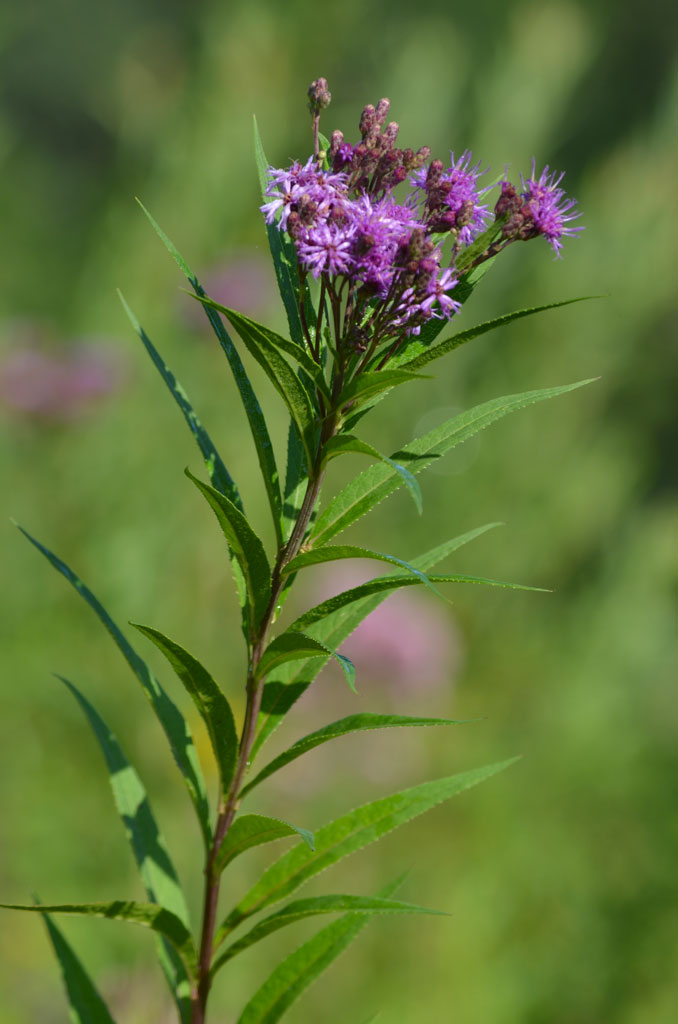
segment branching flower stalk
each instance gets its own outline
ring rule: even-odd
[[[454,268],[455,259],[487,226],[489,212],[478,184],[480,165],[471,166],[471,154],[467,151],[447,169],[439,159],[425,165],[431,150],[424,146],[416,153],[395,148],[399,127],[394,121],[385,124],[391,103],[386,99],[364,109],[360,121],[361,142],[354,147],[345,143],[341,132],[334,131],[328,152],[319,150],[319,116],[332,99],[325,79],[320,78],[308,88],[313,134],[313,156],[303,165],[296,163],[287,169],[269,168],[268,202],[261,207],[268,221],[287,231],[297,250],[299,288],[297,298],[304,338],[310,354],[322,372],[321,343],[326,300],[331,304],[326,326],[334,331],[330,408],[326,410],[324,393],[317,387],[319,441],[315,460],[309,474],[306,494],[289,541],[279,549],[273,571],[270,603],[252,638],[247,685],[247,703],[236,772],[228,794],[221,798],[217,825],[205,872],[205,904],[198,983],[191,1024],[203,1024],[208,993],[220,875],[215,869],[218,853],[233,821],[254,741],[265,679],[255,677],[283,587],[282,569],[299,553],[309,527],[322,482],[325,445],[339,430],[353,403],[338,401],[347,380],[358,380],[370,365],[382,371],[406,337],[420,334],[422,325],[434,319],[450,319],[462,306],[452,295],[459,281]],[[521,194],[506,180],[494,210],[498,237],[470,259],[465,268],[467,274],[515,241],[545,235],[558,254],[562,236],[582,229],[567,226],[574,203],[556,189],[562,177],[548,176],[548,167],[537,180],[533,174]],[[304,315],[308,273],[320,280],[316,330],[313,334]],[[393,198],[393,189],[409,177],[416,191],[400,204]],[[452,237],[452,262],[441,271],[443,238]]]
[[[454,417],[388,458],[354,433],[364,414],[396,388],[419,378],[421,369],[461,345],[508,322],[578,299],[516,311],[438,339],[442,330],[459,312],[497,256],[513,243],[543,236],[559,258],[564,237],[578,235],[576,204],[559,188],[562,177],[546,169],[514,185],[504,176],[493,206],[480,166],[466,150],[448,162],[431,158],[430,148],[398,148],[398,123],[388,120],[389,100],[363,108],[355,145],[336,129],[327,140],[320,131],[320,116],[332,99],[325,79],[319,77],[308,90],[313,152],[305,162],[278,169],[267,164],[257,132],[255,142],[268,240],[289,327],[288,338],[209,298],[182,256],[147,212],[152,224],[185,275],[229,361],[248,418],[278,539],[272,564],[247,517],[237,486],[181,387],[125,302],[130,320],[183,415],[199,447],[210,478],[209,485],[188,474],[214,512],[225,537],[240,603],[247,651],[246,708],[239,737],[225,693],[195,657],[153,627],[136,626],[166,657],[207,726],[219,775],[218,806],[213,826],[203,777],[186,719],[91,591],[62,560],[29,535],[29,539],[74,586],[104,624],[144,690],[164,730],[194,806],[205,845],[203,916],[195,944],[185,898],[141,782],[112,733],[76,686],[63,679],[89,719],[109,766],[111,785],[146,890],[147,901],[12,906],[42,914],[61,964],[74,1017],[96,1024],[113,1024],[112,1017],[84,968],[51,918],[52,912],[90,915],[140,923],[156,932],[159,957],[182,1024],[206,1024],[209,993],[216,974],[238,954],[273,931],[313,914],[343,914],[296,950],[265,981],[245,1006],[237,1024],[272,1024],[355,936],[372,913],[436,913],[394,898],[397,882],[370,896],[341,893],[295,900],[261,919],[237,941],[231,933],[256,914],[288,897],[311,876],[436,804],[504,769],[511,760],[435,780],[364,805],[315,832],[263,814],[241,812],[241,801],[273,773],[320,744],[352,732],[384,728],[452,725],[453,720],[362,713],[348,716],[300,739],[253,776],[249,770],[266,740],[331,657],[338,660],[352,689],[356,670],[338,648],[357,625],[387,594],[404,586],[466,583],[536,589],[460,573],[432,574],[439,562],[496,523],[472,530],[439,545],[410,562],[394,555],[330,541],[400,486],[406,487],[421,512],[421,494],[415,476],[448,450],[510,412],[577,388],[584,382],[499,398]],[[292,581],[306,566],[355,556],[388,564],[389,572],[314,606],[272,637]],[[283,492],[265,418],[222,314],[268,377],[289,411],[288,460]],[[230,861],[252,847],[283,838],[301,840],[272,865],[218,925],[221,878]],[[318,499],[331,459],[358,452],[374,462],[317,512]],[[120,783],[119,765],[125,765],[127,785]]]

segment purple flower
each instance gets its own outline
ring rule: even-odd
[[[474,166],[470,167],[472,156],[471,151],[466,150],[456,162],[452,152],[450,168],[443,173],[443,184],[450,187],[446,197],[446,203],[451,213],[455,213],[456,225],[459,229],[459,238],[463,245],[469,244],[484,228],[489,215],[488,207],[479,203],[480,197],[488,189],[478,190],[478,179],[484,172],[480,172],[480,161]]]
[[[451,166],[445,170],[441,162],[434,162],[434,168],[421,167],[411,175],[410,182],[416,188],[426,193],[426,205],[433,230],[438,232],[457,230],[460,243],[467,246],[485,228],[489,215],[488,207],[480,202],[481,198],[488,189],[479,189],[478,180],[481,175],[480,162],[471,167],[472,153],[466,149],[457,161],[451,152]]]
[[[0,362],[0,406],[14,414],[36,422],[72,421],[94,408],[121,386],[124,370],[119,351],[107,342],[91,341],[49,346],[37,330],[34,337],[28,337],[25,343],[9,350]],[[20,324],[15,333],[20,337],[22,332]]]
[[[355,232],[354,250],[356,273],[363,282],[374,285],[383,296],[388,292],[394,275],[394,262],[399,246],[418,223],[410,209],[395,202],[390,196],[374,203],[365,194],[346,207],[346,213]]]
[[[453,289],[458,282],[451,269],[447,267],[438,278],[432,278],[427,289],[427,296],[421,303],[422,310],[431,310],[436,301],[443,313],[432,312],[433,316],[448,319],[461,308],[461,303],[451,298],[447,293]]]
[[[353,266],[352,249],[355,231],[350,225],[344,226],[328,223],[321,223],[309,229],[297,240],[297,251],[301,262],[317,279],[324,271],[333,274],[348,274]]]
[[[531,177],[526,181],[522,178],[523,190],[522,195],[528,205],[534,221],[534,225],[538,233],[543,235],[552,246],[557,257],[561,257],[562,240],[563,236],[575,236],[585,228],[582,226],[568,226],[570,221],[577,219],[581,215],[576,209],[576,199],[566,197],[565,191],[558,187],[565,173],[550,172],[547,164],[538,179],[535,175],[535,161],[533,160]],[[524,206],[522,213],[527,212]]]
[[[341,202],[345,193],[347,176],[342,173],[330,173],[320,169],[312,156],[303,166],[297,161],[288,169],[268,168],[269,183],[266,189],[266,195],[272,198],[260,207],[265,216],[266,223],[272,224],[280,211],[279,227],[283,230],[287,228],[290,213],[302,206],[308,207],[313,203],[313,215],[327,215],[335,203]]]

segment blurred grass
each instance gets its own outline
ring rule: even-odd
[[[131,198],[138,193],[198,271],[266,256],[251,151],[251,114],[256,111],[270,160],[279,164],[309,148],[303,90],[318,73],[328,76],[335,100],[323,125],[352,135],[362,104],[388,94],[406,144],[472,150],[496,172],[548,162],[567,171],[566,186],[579,200],[587,230],[556,263],[542,243],[510,249],[463,314],[466,324],[523,305],[596,291],[608,299],[543,315],[482,338],[437,365],[436,380],[402,390],[366,423],[368,440],[389,451],[457,409],[509,392],[600,376],[592,387],[505,420],[422,478],[426,518],[419,520],[403,494],[352,529],[351,538],[410,557],[451,535],[498,518],[508,523],[457,554],[457,569],[555,588],[552,596],[455,588],[453,615],[467,655],[462,672],[434,693],[388,695],[381,681],[362,678],[359,708],[487,718],[450,732],[346,740],[341,750],[311,753],[315,789],[302,768],[251,803],[313,828],[353,804],[413,782],[523,752],[521,764],[352,861],[318,886],[367,893],[411,864],[405,897],[451,911],[451,920],[376,923],[288,1018],[356,1023],[380,1008],[383,1023],[457,1020],[466,1024],[668,1023],[676,1002],[675,809],[671,782],[676,770],[675,644],[676,518],[673,413],[675,405],[675,77],[671,76],[669,10],[656,0],[643,5],[563,2],[426,6],[348,1],[339,6],[152,2],[88,6],[78,0],[46,0],[4,14],[0,27],[4,74],[0,106],[1,208],[7,257],[0,271],[0,361],[14,350],[20,321],[41,324],[58,356],[78,337],[112,338],[128,369],[122,388],[87,414],[67,422],[44,421],[1,406],[3,508],[72,564],[118,619],[153,623],[203,658],[239,709],[243,654],[219,531],[181,473],[199,464],[191,441],[117,304],[118,285],[186,389],[221,449],[258,527],[271,539],[253,452],[221,352],[196,326],[182,280]],[[0,883],[3,899],[100,899],[140,894],[95,745],[80,712],[49,673],[57,670],[85,689],[138,764],[196,911],[198,843],[188,803],[144,698],[78,596],[7,526],[1,542],[4,586],[0,598],[3,681]],[[167,1003],[149,940],[117,925],[66,921],[65,927],[125,1024],[164,1020]],[[37,921],[5,917],[0,935],[1,1024],[65,1021],[58,973]],[[215,1019],[231,1020],[266,970],[304,929],[302,925],[249,953],[215,987]],[[327,719],[358,707],[329,673],[272,750]],[[243,294],[244,309],[283,324],[265,269],[257,294]],[[267,856],[258,851],[232,869],[235,897]],[[278,439],[285,420],[270,387],[252,370],[267,399],[271,428]],[[175,698],[191,712],[158,658],[138,642]]]

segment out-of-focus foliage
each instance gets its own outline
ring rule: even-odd
[[[222,542],[206,508],[200,534],[193,527],[198,497],[181,470],[200,466],[190,439],[114,296],[118,284],[191,396],[263,532],[269,527],[254,454],[223,356],[180,289],[184,282],[132,199],[137,193],[195,266],[216,300],[284,326],[266,253],[251,142],[251,114],[256,111],[269,158],[278,165],[310,148],[304,94],[310,79],[325,74],[335,97],[322,126],[351,132],[363,104],[388,94],[406,144],[472,150],[493,168],[529,169],[531,158],[567,171],[565,186],[579,200],[587,230],[556,263],[542,242],[508,251],[463,313],[464,327],[514,308],[595,291],[608,299],[545,314],[483,337],[434,365],[435,381],[408,387],[374,413],[368,442],[390,451],[460,410],[497,395],[600,375],[597,385],[514,416],[453,453],[422,477],[426,526],[402,493],[353,528],[348,542],[395,551],[408,560],[448,536],[500,518],[509,524],[457,553],[449,569],[556,588],[553,595],[457,588],[445,632],[425,634],[431,599],[414,589],[371,638],[382,660],[357,657],[359,698],[329,669],[306,701],[303,727],[284,727],[271,755],[327,720],[326,701],[341,715],[369,711],[486,719],[451,731],[394,730],[366,745],[360,734],[308,755],[279,773],[275,800],[252,795],[250,808],[314,829],[350,807],[414,781],[523,753],[521,765],[333,873],[333,887],[372,894],[382,879],[412,866],[402,898],[448,910],[453,918],[375,925],[289,1016],[290,1021],[359,1021],[380,1008],[383,1024],[455,1019],[470,1024],[668,1023],[676,1000],[675,824],[676,704],[670,682],[675,653],[676,513],[672,423],[677,365],[672,302],[675,266],[675,79],[670,78],[670,12],[665,4],[556,1],[473,5],[381,3],[330,5],[208,2],[44,0],[6,10],[0,20],[3,72],[0,100],[1,211],[5,254],[0,271],[0,416],[3,507],[69,561],[118,618],[151,623],[205,659],[242,710],[239,620]],[[45,903],[141,897],[95,742],[52,671],[66,675],[94,701],[142,772],[180,875],[187,879],[201,853],[184,792],[144,701],[82,603],[7,526],[3,537],[0,891],[4,902],[26,902],[35,887]],[[150,947],[120,928],[66,921],[63,930],[93,972],[118,1019],[134,1024],[171,1019]],[[4,920],[0,938],[2,1024],[63,1020],[59,977],[37,918]],[[214,1011],[228,1021],[288,946],[275,935],[216,982]],[[454,638],[435,679],[397,678],[409,625],[417,636]],[[154,650],[148,659],[189,716],[211,781],[215,779],[199,717]],[[285,417],[273,390],[246,355],[247,367],[270,399],[274,433]],[[238,899],[254,878],[244,857],[231,870]],[[328,484],[346,479],[337,459]]]

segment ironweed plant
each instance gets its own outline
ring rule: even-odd
[[[67,679],[62,680],[84,712],[103,751],[112,789],[148,899],[13,907],[42,914],[63,973],[73,1019],[85,1024],[112,1024],[111,1013],[51,915],[62,913],[125,920],[154,930],[160,960],[182,1024],[204,1024],[210,990],[216,976],[242,952],[277,930],[311,915],[341,915],[290,954],[252,995],[237,1024],[273,1024],[358,934],[372,914],[438,913],[395,898],[400,880],[389,882],[375,895],[336,893],[293,900],[273,909],[315,875],[439,803],[505,769],[512,759],[431,781],[366,804],[316,830],[244,809],[244,801],[275,773],[318,746],[351,733],[385,728],[447,726],[452,719],[355,713],[306,735],[260,767],[264,744],[331,657],[340,663],[348,686],[355,689],[355,668],[338,649],[357,625],[395,589],[421,585],[438,594],[445,584],[518,585],[434,569],[457,549],[492,527],[492,523],[441,543],[412,560],[335,540],[343,531],[396,490],[405,486],[421,514],[421,493],[415,476],[451,449],[509,413],[580,387],[583,382],[497,398],[456,416],[387,457],[358,435],[361,420],[374,406],[450,351],[504,324],[578,299],[522,309],[439,338],[507,246],[542,237],[560,257],[563,238],[583,230],[572,223],[579,215],[549,167],[515,184],[505,176],[494,185],[481,184],[483,173],[467,151],[447,162],[397,146],[398,124],[387,121],[389,100],[363,108],[358,144],[347,143],[339,130],[326,139],[319,130],[320,113],[331,101],[326,81],[320,78],[308,89],[314,148],[307,160],[279,170],[268,165],[255,125],[255,147],[269,247],[290,330],[286,337],[209,298],[182,256],[151,217],[150,222],[185,275],[229,362],[251,429],[275,532],[275,550],[269,553],[250,523],[234,480],[183,390],[123,299],[127,314],[199,446],[211,483],[185,473],[210,506],[224,535],[240,605],[247,661],[245,716],[239,730],[224,692],[195,657],[152,626],[134,625],[164,655],[206,723],[218,772],[219,794],[214,816],[187,720],[94,594],[60,558],[27,533],[28,538],[91,606],[133,671],[163,729],[192,802],[204,844],[204,900],[198,930],[193,932],[186,900],[141,780],[109,728],[83,694]],[[284,628],[275,627],[291,587],[306,567],[354,557],[386,564],[387,572],[312,607]],[[272,383],[289,414],[286,475],[280,477],[264,415],[222,313]],[[255,846],[283,839],[293,843],[239,899],[222,880],[229,864]],[[318,510],[319,495],[332,461],[350,452],[364,455],[373,462]],[[220,917],[219,898],[223,887],[234,904]]]

